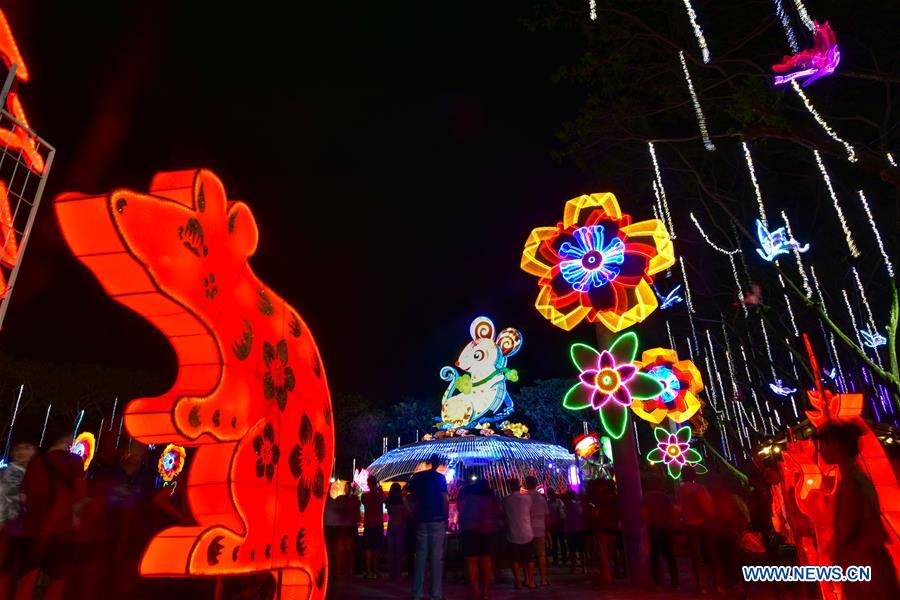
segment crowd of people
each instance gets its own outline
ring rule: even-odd
[[[387,575],[393,582],[409,576],[414,598],[442,599],[444,571],[463,575],[473,599],[488,599],[495,587],[510,581],[516,589],[551,586],[551,573],[571,572],[589,576],[598,589],[626,576],[619,497],[613,480],[588,480],[580,491],[545,489],[534,476],[505,481],[503,496],[479,477],[464,478],[461,485],[450,491],[438,455],[431,456],[428,468],[414,474],[405,486],[395,482],[385,491],[373,476],[368,479],[366,492],[361,494],[350,484],[326,501],[324,525],[332,577],[338,581],[361,575],[372,580]],[[194,523],[182,504],[183,487],[159,485],[154,460],[148,460],[147,446],[102,444],[86,477],[83,460],[71,452],[72,434],[49,432],[50,445],[41,453],[32,443],[18,443],[11,448],[9,465],[0,472],[0,599],[30,600],[38,587],[42,598],[156,597],[138,577],[138,561],[147,542],[163,526]],[[666,564],[668,586],[677,590],[683,584],[677,555],[687,557],[695,591],[725,593],[744,590],[740,567],[751,552],[765,552],[771,540],[778,546],[780,535],[769,490],[778,490],[769,476],[748,488],[733,477],[706,475],[699,481],[693,469],[686,467],[677,486],[655,469],[644,471],[642,508],[645,542],[653,587],[663,588],[662,563]],[[834,426],[819,434],[821,459],[838,467],[841,477],[834,491],[834,540],[821,551],[832,553],[835,565],[872,565],[873,582],[845,586],[846,597],[861,597],[875,588],[900,598],[875,489],[856,463],[858,433],[846,426]],[[267,597],[272,578],[247,576],[237,583],[236,597]],[[455,501],[455,523],[450,527],[451,491]],[[796,538],[805,535],[799,522],[793,524]]]
[[[138,564],[144,548],[155,532],[167,525],[195,523],[182,504],[183,488],[158,486],[155,461],[149,460],[147,447],[124,439],[117,448],[114,431],[101,436],[96,455],[86,474],[82,458],[70,451],[74,433],[68,428],[56,430],[51,426],[46,433],[46,447],[40,452],[33,443],[22,442],[14,445],[10,453],[10,463],[0,474],[0,599],[31,600],[34,596],[48,600],[67,599],[160,597],[160,583],[139,579]],[[203,586],[194,582],[179,582],[178,591],[187,595]]]

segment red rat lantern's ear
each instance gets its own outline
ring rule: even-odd
[[[470,324],[470,334],[473,340],[486,339],[493,340],[496,330],[496,329],[493,323],[489,318],[482,316],[483,317],[478,317]]]
[[[523,340],[521,333],[517,329],[511,328],[507,328],[499,332],[496,342],[501,352],[505,357],[509,357],[517,353],[522,346]]]
[[[239,250],[241,254],[248,257],[253,255],[256,250],[258,242],[258,229],[254,218],[248,206],[242,202],[233,202],[229,204],[226,216],[227,230],[229,236],[232,240],[235,248]]]

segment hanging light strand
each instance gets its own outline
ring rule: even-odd
[[[733,256],[728,256],[737,289],[739,303],[742,307],[745,318],[749,316],[749,313],[746,305],[744,302],[744,297],[743,288],[740,282],[735,262]]]
[[[754,190],[759,209],[760,219],[763,224],[768,231],[768,224],[760,189],[756,175],[753,161],[748,146],[744,140],[741,143],[751,180]]]
[[[709,135],[705,118],[686,63],[683,51],[679,51],[679,57],[683,71],[688,87],[693,104],[704,146],[710,152],[715,151],[715,146],[711,141]]]
[[[869,325],[874,332],[876,329],[875,319],[866,295],[857,270],[855,266],[851,268],[857,287],[861,299],[869,320]]]
[[[690,314],[694,312],[692,301],[692,297],[691,292],[684,265],[683,257],[679,256],[679,263],[681,268],[683,281],[686,293],[686,299],[687,307]]]
[[[710,333],[708,329],[706,329],[706,334],[708,345],[710,358],[712,362],[713,371],[716,377],[716,382],[711,382],[712,384],[717,383],[719,387],[719,392],[722,399],[726,418],[729,418],[728,404],[722,381],[721,374],[716,361],[716,356],[714,351]]]
[[[845,235],[846,242],[851,254],[854,258],[858,258],[860,253],[854,242],[851,231],[839,203],[834,190],[830,176],[828,174],[818,150],[814,150],[815,157],[821,173],[826,184],[838,217]]]
[[[831,128],[820,114],[816,110],[809,99],[802,90],[796,80],[791,82],[791,86],[801,98],[805,106],[810,114],[831,138],[844,146],[847,152],[849,162],[854,163],[858,160],[854,147],[842,138]]]
[[[858,193],[869,221],[889,275],[893,280],[894,274],[893,266],[886,251],[881,237],[875,222],[865,195],[863,190],[858,190]]]
[[[886,152],[886,157],[888,161],[893,167],[897,167],[897,164],[894,157],[891,152]]]
[[[796,246],[793,246],[792,249],[803,284],[807,298],[812,297],[812,291],[802,260],[801,254]],[[785,211],[781,211],[782,218],[785,223],[786,230],[790,239],[795,239],[793,235],[790,223]]]
[[[654,147],[653,142],[647,142],[655,173],[656,180],[654,190],[657,195],[658,202],[660,202],[662,210],[665,216],[669,231],[670,237],[673,241],[676,237],[670,213],[665,190],[661,177],[661,173]]]
[[[741,252],[740,247],[729,251],[719,246],[712,241],[705,232],[692,212],[689,214],[690,218],[701,235],[708,245],[718,252],[727,255],[732,255]]]
[[[792,53],[796,53],[800,50],[792,27],[788,16],[785,10],[781,0],[774,0],[776,15],[781,22],[789,45]]]
[[[780,272],[778,274],[778,278],[782,288],[785,301],[788,311],[792,328],[795,336],[799,337],[799,331],[796,322],[789,296],[786,290],[786,286],[783,278]]]
[[[596,0],[589,0],[589,16],[592,21],[597,21],[597,9]]]
[[[804,5],[802,0],[794,0],[795,5],[799,16],[804,25],[811,31],[815,31],[815,25],[808,13]]]
[[[706,41],[704,33],[698,22],[696,13],[690,1],[691,0],[683,0],[694,34],[700,48],[704,64],[710,62],[710,53]]]
[[[842,293],[848,313],[850,317],[852,326],[856,336],[859,347],[861,349],[865,352],[865,347],[862,340],[851,303],[850,304],[849,296],[846,289],[842,289]]]

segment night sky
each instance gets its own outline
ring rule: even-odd
[[[322,4],[289,13],[224,3],[60,3],[20,0],[3,3],[33,77],[21,91],[32,126],[59,149],[0,344],[6,354],[59,363],[81,362],[142,369],[171,379],[175,357],[154,328],[107,298],[87,270],[71,257],[60,238],[50,202],[62,191],[103,192],[119,186],[145,191],[154,171],[206,166],[221,177],[230,196],[247,200],[255,214],[262,238],[252,265],[261,278],[296,307],[315,333],[334,392],[359,392],[386,406],[406,396],[434,397],[436,412],[443,386],[437,375],[467,341],[469,320],[484,313],[500,327],[515,326],[523,332],[526,344],[514,362],[525,383],[542,377],[571,376],[565,349],[574,337],[549,325],[533,309],[537,282],[518,268],[522,244],[532,227],[556,223],[565,200],[590,190],[583,174],[550,158],[559,124],[574,115],[579,94],[552,79],[572,42],[559,34],[530,33],[521,21],[527,2]]]

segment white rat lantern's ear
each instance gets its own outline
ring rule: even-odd
[[[521,347],[523,342],[522,334],[516,329],[512,328],[506,328],[498,334],[496,342],[500,351],[505,357],[509,357],[517,353]]]
[[[482,316],[477,318],[470,324],[470,335],[473,340],[486,339],[493,340],[496,330],[492,321],[486,317]]]

